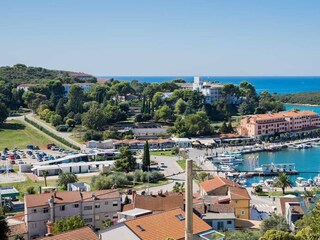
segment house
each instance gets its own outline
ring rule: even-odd
[[[23,239],[28,239],[26,224],[24,220],[25,219],[25,215],[23,214],[18,214],[14,216],[12,216],[7,218],[7,223],[9,228],[8,239],[9,240],[14,240],[17,235],[22,236],[25,238]]]
[[[192,142],[194,141],[188,138],[177,138],[173,137],[175,138],[171,138],[175,143],[176,146],[180,148],[191,148],[192,146]]]
[[[0,196],[3,198],[18,198],[19,196],[19,192],[15,187],[11,186],[8,186],[4,187],[6,186],[1,187],[0,185]]]
[[[312,111],[307,110],[305,111],[286,111],[275,113],[271,113],[251,115],[244,118],[240,121],[240,124],[237,128],[238,133],[243,136],[256,137],[266,135],[270,135],[278,133],[309,130],[313,128],[320,128],[320,118],[317,113]]]
[[[138,208],[133,208],[135,209],[127,210],[129,211],[118,212],[118,222],[122,222],[128,220],[134,219],[138,217],[144,216],[148,214],[152,214],[152,212],[151,210],[147,210]]]
[[[206,206],[206,212],[200,216],[207,223],[214,229],[219,231],[220,230],[234,230],[235,228],[235,223],[236,219],[234,206],[230,204],[210,204]]]
[[[184,239],[185,235],[185,215],[184,211],[179,208],[175,208],[164,212],[148,215],[131,220],[129,220],[119,224],[117,224],[99,232],[100,240],[117,240],[119,239],[124,240],[162,240],[168,237],[175,239]],[[198,215],[193,214],[193,240],[201,240],[199,239],[207,240],[212,239],[212,235],[215,231],[206,223],[197,216]],[[221,234],[222,239],[223,239],[223,235]]]
[[[159,192],[158,194],[142,195],[137,194],[133,191],[133,196],[132,203],[124,206],[124,211],[137,208],[148,210],[150,210],[154,212],[164,211],[175,208],[180,207],[178,208],[184,209],[184,197],[183,193],[174,193],[164,192],[166,193]]]
[[[69,216],[80,215],[88,226],[92,226],[93,228],[98,230],[102,228],[104,220],[109,219],[113,220],[115,223],[117,220],[117,212],[120,212],[121,208],[121,200],[119,190],[99,190],[101,191],[83,192],[70,191],[47,193],[32,195],[25,195],[25,221],[28,232],[28,238],[44,236],[47,232],[47,221],[54,222],[59,219],[69,217]]]
[[[111,139],[107,139],[109,140],[99,141],[91,140],[87,142],[86,147],[89,148],[107,149],[113,149],[113,140]]]
[[[17,86],[17,90],[22,90],[26,92],[27,90],[28,92],[29,87],[35,86],[37,84],[21,84]]]
[[[213,177],[215,178],[200,183],[200,194],[204,197],[208,197],[215,196],[217,203],[228,203],[233,206],[235,210],[235,214],[237,218],[250,219],[250,201],[251,199],[247,191],[247,189],[242,187],[238,184],[228,179],[218,176]]]
[[[92,231],[92,229],[86,226],[86,227],[81,228],[65,232],[52,236],[52,235],[42,238],[38,239],[41,240],[90,240],[99,240],[98,236]]]
[[[78,182],[74,183],[68,183],[67,187],[67,191],[74,191],[85,192],[89,192],[91,189],[90,185],[84,182]]]
[[[295,222],[303,217],[306,209],[305,208],[302,202],[286,202],[285,205],[285,217],[288,223],[291,230],[294,231],[295,231],[296,227],[295,226]]]

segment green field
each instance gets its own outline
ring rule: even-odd
[[[0,130],[0,150],[2,150],[6,147],[10,149],[16,147],[20,149],[25,149],[28,144],[36,145],[40,148],[44,149],[48,143],[54,143],[58,145],[62,145],[56,141],[52,140],[37,130],[25,124],[18,120],[13,120],[1,125]]]
[[[168,156],[173,157],[176,155],[172,154],[172,152],[170,151],[150,151],[150,155],[153,156]]]

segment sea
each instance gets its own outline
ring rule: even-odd
[[[300,77],[290,76],[286,77],[268,76],[229,76],[203,76],[201,79],[223,83],[229,83],[238,84],[243,81],[247,81],[254,85],[257,91],[257,92],[266,91],[271,93],[286,94],[302,92],[320,91],[320,76],[310,76]],[[250,160],[250,155],[244,155],[245,160],[243,164],[238,167],[239,170],[250,171],[262,164],[275,163],[291,163],[295,164],[295,168],[300,174],[295,176],[290,176],[290,177],[294,183],[297,176],[299,176],[308,179],[317,176],[320,171],[320,147],[312,147],[314,148],[301,150],[290,149],[277,152],[269,152],[255,153],[257,160],[254,161]],[[104,76],[104,78],[112,78],[117,80],[126,81],[137,80],[141,82],[154,83],[159,83],[169,81],[176,79],[183,79],[187,82],[193,82],[193,76]],[[294,108],[298,108],[301,110],[311,110],[317,112],[320,116],[320,106],[312,106],[300,105],[286,104],[286,110],[290,110]],[[247,182],[247,186],[251,186],[251,184],[271,177],[258,178],[260,177],[249,178]]]
[[[213,81],[223,83],[229,83],[238,84],[243,81],[247,81],[254,85],[257,92],[266,91],[273,93],[277,93],[286,94],[290,93],[301,92],[320,91],[320,76],[303,76],[299,77],[293,76],[200,76],[204,80]],[[137,80],[141,82],[154,83],[160,83],[170,81],[176,79],[183,79],[187,82],[193,82],[193,76],[96,76],[99,78],[111,78],[122,81],[128,81]]]

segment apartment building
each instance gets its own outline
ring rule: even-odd
[[[240,124],[237,129],[239,134],[243,136],[256,137],[263,135],[271,135],[277,133],[279,133],[306,130],[320,127],[320,118],[318,114],[312,111],[305,110],[307,111],[285,111],[277,113],[258,114],[245,117],[245,118],[240,121]]]
[[[47,233],[47,225],[48,221],[54,222],[57,220],[71,216],[80,215],[84,220],[86,224],[98,230],[102,228],[102,222],[107,219],[112,219],[115,223],[117,220],[117,212],[121,212],[121,200],[119,190],[98,190],[100,191],[84,192],[75,192],[71,191],[65,192],[44,193],[35,195],[25,195],[25,220],[28,231],[28,238],[30,239],[43,236]]]
[[[204,82],[200,77],[194,77],[193,87],[193,91],[194,90],[201,92],[204,95],[206,103],[212,104],[214,102],[222,99],[223,98],[222,91],[223,85],[221,84],[212,83],[208,82]]]

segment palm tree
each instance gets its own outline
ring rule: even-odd
[[[43,170],[42,173],[42,174],[44,178],[45,187],[47,187],[47,181],[48,171],[47,170]]]
[[[290,176],[288,176],[284,173],[280,173],[278,177],[275,182],[275,186],[278,187],[280,187],[282,190],[283,194],[285,194],[285,189],[288,187],[292,187],[292,183],[293,184],[289,177]]]

